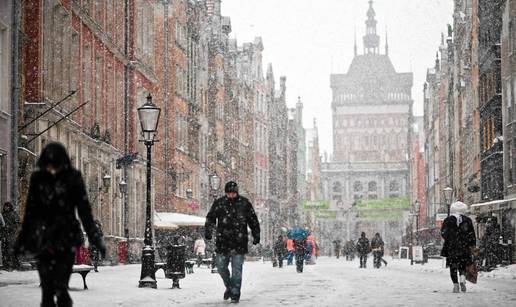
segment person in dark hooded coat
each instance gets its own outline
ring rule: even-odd
[[[373,267],[378,268],[380,269],[382,261],[387,266],[387,262],[382,258],[384,254],[384,243],[379,233],[376,233],[372,240],[371,241],[371,247],[373,254]]]
[[[279,235],[274,245],[274,253],[276,258],[278,262],[278,267],[281,268],[283,267],[283,261],[287,253],[286,246],[286,242],[283,237],[282,235]]]
[[[362,232],[356,246],[357,251],[360,257],[360,268],[366,268],[367,260],[367,256],[368,254],[371,250],[370,244],[368,239],[366,236],[365,232]]]
[[[16,253],[30,253],[36,256],[42,292],[42,306],[55,306],[55,297],[59,306],[72,306],[72,301],[68,293],[68,284],[73,265],[76,246],[80,245],[82,232],[80,224],[76,217],[77,213],[88,236],[90,244],[94,245],[101,253],[105,255],[105,247],[94,221],[81,173],[72,167],[69,157],[63,145],[59,143],[49,143],[44,148],[37,163],[38,168],[31,176],[24,217],[21,230],[15,246]]]
[[[224,300],[231,298],[231,301],[235,303],[239,302],[242,276],[242,269],[244,260],[244,256],[248,251],[248,225],[251,230],[253,238],[253,244],[256,245],[260,243],[260,228],[258,219],[251,203],[247,198],[243,197],[238,194],[238,186],[236,182],[230,181],[225,186],[225,190],[226,196],[220,198],[214,201],[211,208],[206,217],[205,230],[205,236],[206,240],[211,240],[213,231],[216,225],[216,263],[217,269],[223,280],[226,289],[224,293]],[[228,267],[230,261],[232,267],[231,276]]]
[[[466,293],[466,280],[465,276],[466,272],[466,266],[472,262],[472,250],[476,245],[476,239],[473,224],[471,219],[465,215],[467,209],[467,205],[461,202],[454,202],[450,208],[450,215],[443,222],[441,230],[441,234],[444,240],[441,256],[446,257],[446,264],[450,269],[450,275],[454,285],[453,292],[458,294],[459,290],[459,281],[457,277],[457,272],[460,276],[460,290]]]

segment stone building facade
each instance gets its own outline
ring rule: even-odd
[[[26,3],[22,11],[22,24],[26,39],[21,47],[23,52],[23,90],[20,108],[20,126],[27,124],[39,114],[47,110],[51,110],[33,123],[21,130],[21,146],[37,154],[48,141],[60,141],[67,147],[73,163],[83,173],[95,217],[102,223],[108,246],[108,258],[116,262],[118,244],[130,237],[131,254],[136,258],[141,249],[144,228],[145,170],[142,158],[142,149],[138,142],[139,137],[136,114],[136,108],[143,103],[147,94],[152,93],[157,80],[152,70],[153,62],[153,24],[134,35],[125,36],[125,6],[123,2],[108,2],[45,0],[45,1]],[[144,20],[153,20],[153,5],[147,1],[129,1],[127,25],[132,28],[145,25]],[[32,155],[24,154],[19,157],[19,171],[20,197],[25,195],[30,174],[34,167],[35,159]],[[128,153],[134,154],[127,175],[128,188],[126,196],[130,207],[125,210],[123,198],[117,186],[125,176],[116,161]],[[110,179],[105,186],[105,177]]]
[[[0,131],[3,131],[0,134],[0,205],[7,201],[14,201],[15,204],[17,199],[13,200],[12,185],[13,181],[11,178],[13,163],[13,149],[11,145],[13,140],[12,129],[12,96],[11,53],[13,52],[12,45],[12,23],[13,19],[12,12],[12,1],[4,1],[0,3],[0,97]]]
[[[502,16],[505,0],[479,0],[479,8],[478,12],[479,26],[479,98],[480,120],[481,178],[481,201],[503,199],[504,184],[503,179],[503,140],[502,117],[502,93],[500,40],[502,27]]]
[[[408,197],[409,173],[408,153],[409,149],[409,120],[412,104],[411,91],[413,79],[412,73],[397,73],[389,58],[387,41],[384,54],[380,54],[380,39],[377,35],[375,13],[372,1],[367,12],[366,33],[363,39],[364,53],[359,56],[355,42],[355,54],[347,74],[331,74],[333,131],[333,160],[323,164],[322,169],[325,196],[343,210],[347,210],[359,199],[377,199],[393,197]],[[388,232],[396,232],[398,235],[403,227],[400,223],[390,225]],[[371,230],[377,226],[371,225]]]

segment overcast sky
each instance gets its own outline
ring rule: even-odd
[[[369,0],[222,0],[222,14],[231,17],[232,27],[231,38],[237,38],[239,44],[253,40],[255,36],[261,36],[264,43],[264,72],[268,62],[272,63],[276,81],[281,74],[287,76],[287,105],[292,108],[300,95],[305,107],[304,118],[305,127],[312,127],[313,116],[317,119],[319,130],[321,152],[332,153],[331,91],[329,82],[331,73],[346,73],[353,57],[354,29],[356,28],[359,53],[362,53],[362,37],[365,32],[365,23]],[[435,56],[440,40],[440,33],[446,31],[448,23],[452,22],[453,0],[376,0],[373,4],[378,22],[377,31],[381,38],[381,53],[384,53],[385,34],[388,30],[389,54],[397,72],[414,72],[414,86],[412,90],[416,115],[422,115],[423,111],[422,101],[423,97],[422,91],[427,69],[435,64]]]

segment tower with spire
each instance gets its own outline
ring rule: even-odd
[[[368,1],[367,17],[365,23],[365,34],[363,38],[363,54],[357,54],[356,32],[355,34],[354,55],[347,73],[331,74],[330,79],[332,94],[333,149],[331,160],[322,164],[325,198],[335,203],[340,202],[342,207],[350,207],[359,200],[399,198],[404,200],[408,193],[407,180],[409,173],[406,157],[408,152],[409,121],[412,98],[413,74],[397,72],[389,57],[389,47],[386,30],[384,54],[380,52],[380,38],[377,32],[376,14],[372,1]],[[403,220],[389,220],[388,228],[366,219],[360,221],[362,230],[373,232],[377,229],[385,229],[383,235],[392,238],[402,230]],[[358,235],[352,233],[351,237]]]

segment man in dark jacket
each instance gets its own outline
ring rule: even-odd
[[[286,243],[282,235],[279,235],[274,245],[274,252],[276,259],[277,259],[279,268],[282,268],[283,264],[283,260],[285,257],[287,253],[286,248]]]
[[[340,257],[340,252],[342,248],[341,245],[341,241],[339,240],[335,240],[333,241],[334,247],[335,255],[338,260]]]
[[[387,262],[382,258],[384,254],[384,243],[379,233],[376,233],[374,237],[371,241],[371,248],[373,252],[374,262],[373,260],[373,265],[376,269],[381,267],[381,262],[383,262],[386,266]]]
[[[362,232],[360,237],[357,243],[356,247],[360,257],[360,268],[366,268],[367,259],[367,255],[370,251],[370,246],[368,238],[366,236],[365,232]]]
[[[12,270],[18,268],[19,264],[18,259],[14,252],[14,245],[17,231],[20,225],[20,219],[13,206],[10,202],[6,202],[3,206],[2,211],[3,220],[5,225],[0,230],[1,231],[0,238],[2,246],[3,265],[6,270]]]
[[[224,293],[224,300],[231,298],[232,302],[237,303],[240,298],[240,294],[244,256],[248,251],[248,225],[251,230],[253,238],[253,244],[259,244],[260,240],[260,231],[259,222],[252,205],[249,200],[243,197],[238,194],[238,187],[235,182],[231,181],[225,185],[226,196],[216,199],[206,217],[205,232],[205,238],[211,241],[213,229],[216,225],[216,260],[217,269],[223,280],[226,290]],[[228,267],[230,260],[232,265],[231,276]]]

